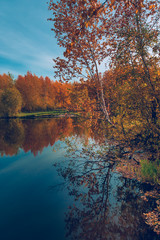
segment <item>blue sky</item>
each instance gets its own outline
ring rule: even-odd
[[[15,78],[20,74],[25,75],[29,71],[38,76],[48,76],[52,79],[54,79],[54,75],[53,64],[52,58],[54,58],[61,55],[61,50],[58,46],[52,30],[51,32],[52,23],[46,19],[51,17],[51,13],[48,9],[47,0],[0,0],[0,65],[0,74],[11,72]]]

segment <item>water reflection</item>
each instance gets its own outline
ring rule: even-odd
[[[0,152],[2,157],[4,154],[9,155],[11,156],[16,154],[21,146],[22,146],[24,139],[24,129],[23,125],[21,121],[14,121],[16,120],[10,121],[0,120]]]
[[[53,151],[54,166],[58,175],[63,179],[63,183],[59,180],[55,182],[51,188],[55,194],[53,199],[56,199],[57,194],[57,189],[62,191],[66,199],[74,199],[68,203],[68,210],[65,210],[66,239],[71,240],[108,240],[110,239],[137,240],[141,239],[150,240],[158,239],[158,236],[146,225],[142,216],[146,210],[152,210],[155,206],[154,201],[150,201],[144,202],[141,197],[145,192],[154,189],[149,185],[141,184],[139,174],[140,163],[135,156],[135,144],[131,145],[129,140],[125,143],[125,139],[123,133],[118,135],[119,139],[123,144],[119,144],[109,136],[110,140],[106,140],[106,134],[109,134],[110,129],[105,129],[103,124],[97,119],[89,119],[87,120],[81,119],[61,118],[63,119],[23,120],[0,120],[0,150],[1,156],[6,155],[12,156],[18,153],[19,149],[23,149],[24,153],[31,152],[28,158],[32,159],[40,153],[49,146],[54,146],[57,141],[60,140],[60,145],[63,141],[63,147],[66,146],[66,156],[59,161],[55,160]],[[29,177],[25,178],[25,174],[20,174],[20,178],[16,181],[15,188],[21,181],[24,176],[24,182],[31,177],[29,171]],[[48,178],[45,176],[44,180],[37,179],[37,186],[43,185],[44,181]],[[44,196],[45,202],[41,205],[45,208],[48,203],[48,198]],[[31,175],[33,176],[33,181],[35,181],[35,171],[36,165]],[[41,187],[37,188],[37,192],[41,197]],[[21,167],[16,174],[17,178],[19,173],[23,173]],[[35,193],[35,205],[37,205],[38,197]],[[17,205],[22,204],[15,198]],[[23,169],[30,167],[26,164],[27,160]],[[50,212],[50,208],[46,215],[46,219]],[[7,180],[10,184],[12,181],[6,177]],[[56,220],[53,224],[57,229]],[[24,186],[20,186],[21,192]],[[56,205],[55,208],[52,213],[56,212]],[[48,175],[48,171],[44,173]],[[29,189],[28,195],[31,193]]]
[[[61,140],[66,137],[73,136],[79,136],[83,138],[87,144],[89,138],[91,137],[95,139],[95,141],[100,142],[104,141],[104,137],[103,130],[99,126],[98,120],[82,120],[84,119],[79,120],[68,118],[61,118],[57,119],[29,120],[0,120],[0,153],[2,157],[4,154],[12,156],[16,154],[21,147],[25,152],[31,151],[35,156],[43,151],[43,149],[49,146],[53,146],[58,140]]]
[[[63,162],[56,163],[55,166],[60,175],[63,176],[65,185],[68,190],[70,195],[74,197],[74,204],[70,206],[65,218],[67,232],[66,236],[70,239],[77,239],[90,240],[94,239],[98,240],[109,239],[124,239],[122,240],[130,239],[134,240],[145,239],[158,239],[156,234],[147,228],[142,217],[142,214],[146,208],[150,208],[152,203],[145,203],[140,197],[140,192],[146,190],[144,186],[135,180],[124,178],[119,174],[115,172],[116,162],[116,153],[109,144],[105,149],[106,153],[106,159],[99,149],[99,147],[96,152],[96,144],[92,144],[86,148],[84,143],[75,145],[72,138],[72,146],[67,142],[69,147],[67,155],[69,157]]]

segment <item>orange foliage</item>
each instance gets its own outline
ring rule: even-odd
[[[13,86],[13,82],[12,78],[8,75],[4,73],[3,75],[0,75],[0,90],[3,90],[9,87],[12,87]]]
[[[20,75],[19,75],[15,85],[20,92],[22,96],[23,100],[23,103],[22,110],[27,111],[49,110],[55,109],[58,108],[66,108],[71,104],[70,99],[69,92],[70,84],[64,83],[66,84],[63,84],[57,81],[55,82],[51,81],[47,76],[45,79],[42,77],[38,78],[36,75],[32,75],[29,71],[24,77]]]

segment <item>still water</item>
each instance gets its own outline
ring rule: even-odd
[[[144,191],[145,185],[133,179],[124,178],[120,173],[115,170],[115,162],[108,160],[99,159],[98,155],[101,150],[100,144],[106,141],[102,132],[97,124],[86,121],[81,122],[74,119],[69,119],[18,120],[0,121],[0,240],[7,240],[107,240],[111,239],[116,240],[136,240],[143,239],[147,240],[158,239],[158,236],[146,225],[142,216],[146,208],[152,207],[140,198],[140,192]]]

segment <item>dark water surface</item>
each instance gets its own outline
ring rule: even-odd
[[[107,240],[111,239],[120,240],[136,240],[143,239],[147,240],[158,239],[158,237],[144,222],[142,216],[145,209],[151,207],[148,203],[144,203],[140,197],[140,191],[147,187],[135,180],[122,177],[121,174],[115,171],[115,164],[111,161],[104,161],[100,160],[93,154],[94,150],[100,150],[99,144],[103,142],[104,138],[102,132],[98,132],[98,125],[93,125],[89,122],[78,122],[72,119],[44,119],[46,120],[4,121],[0,120],[0,231],[0,240],[62,240],[66,239],[81,240]]]

